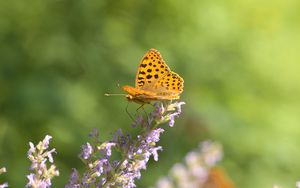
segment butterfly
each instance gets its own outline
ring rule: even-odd
[[[180,95],[183,91],[183,85],[184,81],[176,72],[172,72],[161,56],[160,52],[155,49],[151,49],[146,52],[139,64],[136,76],[135,83],[135,87],[133,87],[126,85],[121,88],[127,92],[126,97],[129,101],[131,101],[142,104],[149,103],[152,101],[165,100],[172,100],[179,99]]]
[[[200,187],[207,188],[235,188],[235,186],[233,182],[232,181],[222,169],[218,168],[212,168],[209,173],[207,180],[203,186]]]

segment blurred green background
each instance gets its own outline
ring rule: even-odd
[[[62,187],[67,182],[72,166],[80,169],[84,166],[77,157],[81,145],[87,141],[87,136],[93,127],[98,127],[103,140],[111,138],[112,133],[121,127],[128,131],[133,131],[130,127],[131,121],[125,111],[127,101],[122,97],[104,97],[103,93],[123,93],[117,85],[134,84],[135,73],[140,59],[148,49],[155,48],[159,50],[170,67],[184,78],[185,84],[182,100],[186,102],[181,116],[177,121],[174,128],[167,128],[159,143],[164,149],[158,162],[151,161],[147,170],[142,172],[142,179],[138,181],[139,187],[151,186],[161,176],[166,174],[173,163],[182,161],[185,154],[205,139],[216,140],[223,144],[225,155],[221,165],[238,187],[248,188],[259,187],[270,187],[275,183],[284,187],[295,187],[295,181],[300,179],[300,86],[300,0],[275,1],[252,1],[166,0],[158,1],[132,0],[128,1],[80,0],[26,0],[0,1],[0,166],[5,166],[9,172],[0,176],[2,183],[5,179],[13,187],[25,187],[29,164],[26,155],[29,140],[36,143],[49,133],[54,138],[51,144],[58,152],[55,159],[61,175],[53,180],[53,187]],[[129,103],[130,110],[134,112],[138,105]]]

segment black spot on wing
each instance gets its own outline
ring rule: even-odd
[[[138,81],[139,86],[144,85],[145,82],[143,81]]]

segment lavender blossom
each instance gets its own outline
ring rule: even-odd
[[[115,178],[106,184],[110,186],[121,185],[124,187],[136,187],[134,180],[136,179],[140,179],[141,175],[140,170],[145,169],[148,161],[152,155],[155,161],[159,160],[158,159],[158,151],[162,150],[162,146],[156,146],[156,143],[159,141],[161,133],[165,130],[157,127],[159,124],[170,121],[171,117],[174,117],[179,115],[181,111],[181,105],[185,103],[182,102],[170,104],[165,107],[162,103],[157,103],[154,111],[150,115],[146,122],[146,119],[138,120],[140,124],[143,129],[142,134],[138,135],[136,140],[132,140],[127,143],[127,147],[121,146],[120,149],[126,148],[126,150],[120,152],[124,154],[125,158],[120,164],[115,172]],[[120,145],[125,143],[117,142],[121,139],[116,139],[116,143]],[[124,135],[119,135],[119,138],[124,138]]]
[[[3,188],[8,187],[8,183],[4,182],[6,183],[0,184],[0,188]],[[6,172],[6,168],[4,167],[2,168],[0,168],[0,176],[1,174]]]
[[[53,164],[48,169],[46,162],[48,161],[51,163],[55,162],[53,160],[52,154],[55,153],[55,149],[49,150],[47,150],[49,146],[49,143],[52,138],[51,136],[47,135],[44,139],[44,140],[39,142],[37,146],[34,146],[34,144],[30,142],[29,145],[30,145],[30,149],[28,151],[28,158],[31,162],[32,163],[30,169],[34,172],[27,175],[28,182],[26,186],[27,187],[40,188],[44,188],[51,187],[51,179],[56,176],[59,176],[59,172]]]
[[[8,187],[8,183],[3,183],[5,184],[1,184],[0,187],[1,188],[3,188]]]
[[[186,104],[183,102],[179,102],[177,103],[173,103],[173,104],[168,106],[169,109],[166,110],[170,111],[174,111],[176,109],[178,110],[174,112],[169,115],[169,126],[172,127],[174,126],[175,121],[175,117],[178,117],[181,113],[181,105]]]
[[[172,127],[174,126],[175,121],[175,117],[178,117],[181,113],[181,106],[186,103],[184,102],[177,102],[169,104],[165,108],[161,103],[157,103],[156,105],[156,109],[153,113],[152,111],[150,118],[149,116],[149,124],[151,124],[154,119],[158,124],[169,122],[169,126]]]
[[[87,167],[87,171],[80,177],[79,173],[74,169],[71,175],[68,183],[64,188],[79,187],[99,187],[103,188],[107,187],[117,187],[132,188],[136,187],[135,180],[141,178],[141,170],[145,170],[148,162],[152,156],[155,161],[158,161],[158,151],[162,151],[162,147],[155,144],[160,140],[160,136],[165,130],[161,127],[157,126],[168,121],[170,127],[174,126],[174,118],[179,116],[181,112],[181,106],[185,102],[176,102],[168,104],[157,103],[155,106],[155,110],[146,117],[141,116],[139,115],[131,127],[136,128],[141,128],[141,133],[134,138],[129,135],[123,133],[121,129],[115,132],[113,139],[111,141],[101,142],[99,140],[99,134],[97,130],[94,130],[90,135],[94,141],[83,146],[80,157]],[[112,152],[112,148],[122,156],[117,160],[111,160]]]
[[[67,188],[80,188],[81,185],[80,184],[79,174],[77,170],[75,169],[74,168],[70,176],[68,184],[64,187]]]
[[[222,150],[220,145],[216,143],[206,141],[200,144],[199,148],[190,152],[186,155],[184,163],[178,163],[173,166],[169,173],[169,176],[160,178],[158,182],[156,183],[155,188],[182,188],[182,187],[186,188],[203,187],[208,178],[210,170],[222,157]]]
[[[91,143],[87,143],[87,144],[82,146],[82,154],[81,155],[83,159],[87,160],[93,152],[93,149],[91,145],[89,144]]]

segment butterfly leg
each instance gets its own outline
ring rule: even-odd
[[[145,103],[141,105],[136,111],[137,114],[139,110],[142,109],[148,119],[148,115],[145,109],[144,108]],[[154,105],[150,103],[146,103],[149,104],[153,106]]]
[[[140,107],[136,109],[136,112],[140,111],[138,110],[142,108],[143,110],[144,108],[143,109],[144,104],[140,104],[142,105]]]
[[[147,118],[148,120],[148,115],[143,106],[141,107],[142,109],[145,114],[145,115]]]
[[[140,109],[143,109],[144,111],[143,105],[144,107],[144,104],[140,104],[142,105],[140,106],[136,109],[136,113],[135,116],[137,116]]]
[[[136,115],[134,116],[136,116],[140,113],[138,113],[140,109],[142,109],[145,115],[144,118],[145,116],[148,121],[148,115],[144,108],[144,105],[149,103],[143,103],[142,105],[141,103],[141,107],[140,105],[136,110]]]
[[[145,121],[147,122],[148,126],[150,126],[149,119],[149,117],[145,109],[144,108],[145,103],[141,105],[136,111],[137,114],[139,110],[142,109],[145,115],[144,118],[145,116]],[[154,105],[150,103],[146,103],[152,105],[152,106]]]
[[[127,114],[128,114],[132,121],[134,122],[135,120],[129,112],[128,109],[129,102],[128,102],[125,109]]]

